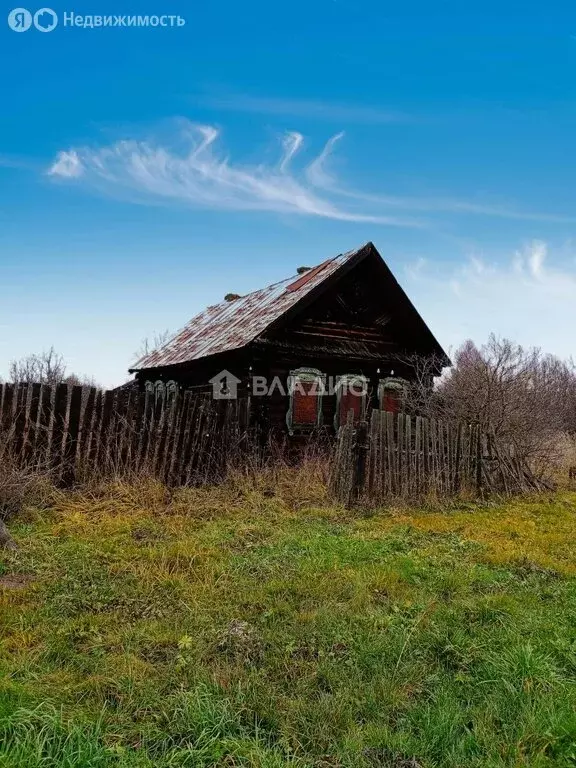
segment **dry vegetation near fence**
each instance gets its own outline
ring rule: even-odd
[[[406,406],[409,411],[430,418],[477,425],[482,432],[493,434],[499,444],[512,447],[516,457],[529,464],[531,470],[541,477],[550,477],[567,472],[572,464],[574,440],[576,435],[576,369],[574,361],[563,361],[536,348],[525,348],[509,340],[491,335],[486,345],[478,346],[471,341],[465,343],[456,351],[452,366],[431,390],[432,372],[439,362],[429,358],[410,357],[403,360],[415,370],[415,380],[408,385],[406,392]]]

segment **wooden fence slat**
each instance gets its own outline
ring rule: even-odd
[[[173,441],[178,421],[180,410],[180,396],[177,391],[169,401],[168,405],[163,432],[161,438],[161,444],[159,449],[160,457],[160,464],[158,470],[158,476],[165,481],[168,475],[172,457]]]
[[[404,413],[397,413],[397,463],[397,494],[402,495],[405,488],[404,482],[405,474],[405,417]]]
[[[28,425],[26,441],[24,447],[23,460],[26,465],[33,463],[38,429],[41,389],[41,384],[32,384],[30,390],[30,395]]]
[[[97,391],[95,395],[93,416],[92,418],[89,443],[87,447],[87,460],[86,465],[88,468],[93,467],[98,473],[99,469],[98,460],[100,448],[100,437],[102,425],[102,417],[104,397],[104,392]]]
[[[387,481],[386,485],[387,491],[390,495],[396,494],[398,488],[396,480],[395,445],[394,414],[387,410],[386,414],[387,470]]]
[[[3,408],[1,430],[6,446],[7,450],[11,450],[14,436],[14,422],[13,417],[15,390],[15,386],[11,384],[4,385],[3,400]]]
[[[418,497],[423,493],[422,483],[422,447],[421,442],[422,420],[422,416],[417,416],[415,422],[415,448],[414,446],[415,454],[415,492]]]
[[[53,470],[55,479],[59,480],[62,475],[63,466],[62,468],[65,435],[67,425],[68,411],[69,389],[67,384],[58,384],[55,389],[53,418],[52,429],[52,440],[50,448],[50,465]]]
[[[153,443],[152,462],[152,470],[155,477],[160,475],[163,457],[162,453],[165,444],[167,424],[170,417],[170,407],[166,395],[158,399],[158,406],[156,410],[156,417],[155,422],[156,426]]]
[[[26,437],[28,414],[28,399],[29,389],[28,385],[24,383],[20,383],[16,390],[14,412],[14,430],[13,451],[14,455],[17,459],[21,456]]]
[[[42,385],[41,389],[39,406],[38,425],[34,450],[34,464],[39,470],[50,466],[50,458],[53,435],[54,406],[55,388],[47,385]]]
[[[106,472],[113,468],[109,451],[110,445],[112,412],[114,400],[114,392],[110,390],[104,393],[102,401],[102,407],[96,461],[96,466],[99,471]]]
[[[155,394],[151,392],[146,392],[145,407],[142,426],[142,439],[140,449],[139,469],[147,473],[151,471],[150,460],[150,454],[153,453],[153,445],[151,450],[151,444],[153,444],[153,437],[155,431],[156,405],[156,401]]]
[[[413,457],[412,434],[412,426],[410,414],[405,414],[405,486],[406,492],[410,497],[413,493]]]
[[[128,392],[125,403],[125,409],[122,427],[119,437],[120,447],[120,455],[119,460],[122,471],[134,470],[134,463],[135,459],[134,448],[134,436],[137,432],[137,426],[140,409],[141,396],[139,392]]]
[[[201,417],[200,414],[202,400],[201,396],[189,392],[190,401],[184,429],[184,433],[182,443],[182,454],[179,463],[179,483],[186,485],[189,481],[190,464],[191,458],[195,431],[198,427],[198,422]]]
[[[453,487],[452,489],[454,493],[459,493],[461,486],[461,468],[462,452],[463,430],[463,425],[459,423],[456,430],[454,461],[454,470]]]
[[[185,469],[186,476],[185,483],[188,484],[195,482],[198,475],[205,460],[205,452],[199,448],[205,449],[206,445],[203,440],[203,436],[209,419],[207,412],[208,409],[206,399],[202,396],[198,396],[198,405],[194,415],[194,422],[191,426],[191,430],[189,434],[190,439],[187,448],[187,457]]]
[[[93,426],[94,410],[97,391],[95,387],[90,387],[86,392],[85,398],[86,398],[81,420],[79,442],[78,449],[77,464],[80,469],[84,467],[89,466],[88,462]]]
[[[191,399],[191,393],[185,392],[180,396],[177,411],[175,428],[172,439],[172,449],[167,470],[166,480],[169,485],[177,484],[181,465],[182,453],[182,447],[185,436],[187,421]]]
[[[422,483],[423,487],[423,493],[428,494],[431,488],[430,475],[431,475],[430,456],[430,421],[425,418],[422,421],[422,435],[421,439],[422,445],[422,463],[423,479]]]
[[[76,479],[76,463],[82,406],[82,401],[84,388],[80,385],[74,385],[71,390],[68,419],[67,427],[65,431],[63,453],[63,470],[62,481],[67,486],[71,485]]]
[[[370,423],[369,444],[368,453],[368,468],[366,488],[368,495],[378,491],[378,478],[376,470],[378,458],[380,452],[379,439],[379,412],[375,409],[371,412]]]

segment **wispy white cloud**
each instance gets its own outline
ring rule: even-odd
[[[69,151],[61,151],[49,170],[49,175],[58,176],[69,179],[80,177],[84,171],[84,167],[76,151],[73,150]]]
[[[536,346],[565,358],[576,355],[573,330],[576,326],[576,262],[559,249],[552,249],[543,241],[532,241],[503,260],[496,262],[475,254],[456,267],[433,264],[422,259],[406,267],[406,289],[439,339],[445,346],[457,346],[468,337],[480,342],[485,341],[490,332],[509,337],[527,346]]]
[[[234,210],[270,211],[323,217],[337,220],[414,227],[421,223],[409,217],[391,216],[382,211],[365,211],[353,206],[344,207],[331,195],[314,188],[306,178],[306,167],[300,171],[292,169],[292,161],[302,148],[304,139],[300,133],[292,132],[283,136],[279,163],[253,166],[235,163],[217,151],[218,130],[213,127],[183,122],[181,132],[190,144],[185,153],[179,153],[169,147],[146,141],[120,141],[110,146],[96,149],[85,147],[60,152],[48,170],[50,176],[67,180],[76,180],[112,194],[128,195],[136,201],[147,202],[171,200],[195,206]],[[335,136],[307,167],[320,178],[323,172],[322,167],[336,138]]]
[[[281,172],[285,173],[292,158],[300,149],[303,143],[303,138],[302,134],[295,132],[290,132],[285,135],[283,142],[285,153],[281,160],[279,168]]]
[[[339,188],[334,178],[328,171],[326,166],[329,159],[337,142],[344,137],[344,132],[340,132],[329,139],[325,145],[322,151],[308,166],[306,170],[306,176],[309,182],[315,187],[327,190],[334,190],[339,194]]]
[[[408,227],[426,227],[437,214],[476,215],[557,223],[576,223],[576,217],[517,210],[511,207],[491,205],[443,197],[423,198],[371,193],[356,189],[338,179],[330,168],[332,154],[344,135],[342,131],[330,137],[320,151],[298,164],[296,159],[305,158],[303,134],[292,130],[282,137],[278,162],[251,165],[233,161],[218,148],[220,131],[212,126],[181,121],[174,138],[185,143],[184,151],[174,148],[174,142],[123,140],[108,146],[72,148],[59,153],[48,170],[50,177],[84,183],[106,193],[145,203],[177,202],[191,206],[233,210],[262,211],[323,217],[336,220]]]

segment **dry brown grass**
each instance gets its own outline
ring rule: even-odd
[[[0,520],[7,520],[22,512],[26,507],[45,508],[51,504],[57,492],[53,484],[49,473],[32,468],[19,466],[4,455],[0,460]]]

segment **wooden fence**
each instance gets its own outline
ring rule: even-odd
[[[187,391],[165,398],[149,393],[121,389],[104,392],[90,387],[60,385],[56,386],[0,384],[0,461],[4,452],[19,465],[50,472],[55,481],[67,486],[89,477],[114,474],[149,474],[172,486],[201,484],[222,479],[232,464],[262,461],[262,444],[250,423],[250,399],[216,400]],[[347,504],[357,500],[382,501],[388,498],[420,498],[432,493],[443,497],[463,493],[479,497],[492,493],[509,494],[544,488],[509,451],[473,425],[454,424],[374,410],[369,421],[354,424],[352,411],[336,438],[330,466],[330,490],[340,500]]]
[[[56,386],[4,384],[0,386],[0,459],[3,450],[17,463],[34,469],[49,470],[57,482],[68,485],[89,475],[129,472],[152,474],[170,485],[197,484],[218,479],[225,473],[232,455],[247,447],[248,400],[212,400],[205,396],[186,392],[167,399],[157,398],[153,394],[122,390],[102,391],[92,388],[62,384]]]
[[[346,505],[361,500],[378,502],[396,498],[419,499],[430,495],[451,496],[463,494],[473,497],[483,497],[490,494],[508,495],[534,490],[543,490],[545,486],[534,477],[527,467],[515,458],[511,450],[498,445],[493,436],[483,433],[477,425],[457,424],[416,416],[373,410],[369,421],[354,425],[352,412],[346,423],[340,428],[334,452],[330,475],[331,492]]]

